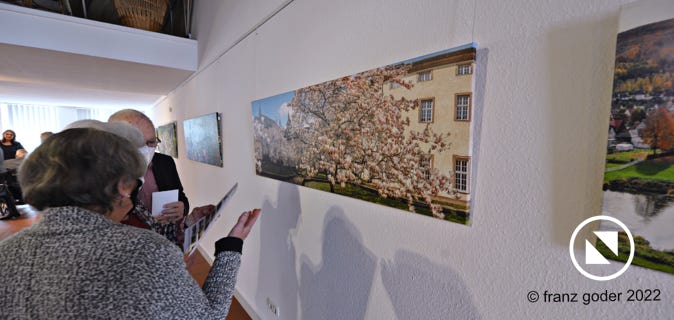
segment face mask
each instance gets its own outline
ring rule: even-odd
[[[141,179],[138,179],[137,185],[131,193],[129,197],[133,205],[133,206],[127,214],[127,215],[132,213],[135,209],[136,204],[138,204],[138,198],[139,190],[141,189],[142,183],[143,183]]]
[[[140,190],[143,183],[141,179],[138,179],[137,181],[137,185],[131,193],[130,196],[130,198],[133,204],[139,203],[138,202],[138,198],[139,190]]]
[[[156,147],[152,147],[144,146],[140,148],[139,149],[140,153],[142,154],[146,161],[146,165],[148,165],[150,164],[155,152]]]

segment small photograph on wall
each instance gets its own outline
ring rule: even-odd
[[[603,214],[617,218],[625,224],[635,238],[635,255],[632,264],[674,274],[674,2],[666,1],[643,1],[631,4],[622,10],[617,40],[612,100],[609,119],[606,163],[603,186]],[[625,262],[629,256],[630,246],[626,234],[610,223],[602,223],[599,229],[603,231],[618,231],[618,254],[613,253],[602,241],[597,241],[596,246],[604,257]]]
[[[206,115],[184,121],[185,146],[188,159],[221,167],[223,166],[220,127],[221,118],[219,113],[212,113]]]
[[[177,132],[176,128],[177,126],[176,121],[168,124],[157,127],[156,133],[161,142],[157,147],[157,152],[168,155],[178,159],[177,138]]]
[[[262,99],[252,102],[255,161],[255,172],[261,176],[379,204],[439,219],[468,225],[470,221],[471,173],[471,141],[474,76],[476,56],[476,44],[470,44],[429,54]]]

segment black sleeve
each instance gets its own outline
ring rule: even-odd
[[[233,237],[227,237],[223,238],[215,242],[215,255],[217,256],[220,252],[227,251],[231,251],[235,252],[242,253],[243,240],[239,238]]]
[[[152,160],[153,166],[153,172],[159,191],[178,189],[179,193],[179,201],[184,202],[184,216],[188,215],[190,211],[189,201],[184,192],[182,184],[173,158],[167,155],[155,153]]]

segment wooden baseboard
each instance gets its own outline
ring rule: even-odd
[[[246,314],[248,316],[253,320],[259,320],[263,319],[259,316],[248,302],[241,294],[237,289],[235,289],[234,296],[237,301],[237,303],[239,303],[243,310]]]

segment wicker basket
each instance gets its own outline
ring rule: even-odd
[[[142,29],[150,31],[157,32],[161,30],[168,5],[168,0],[114,0],[114,5],[121,20],[122,24],[130,27]]]

